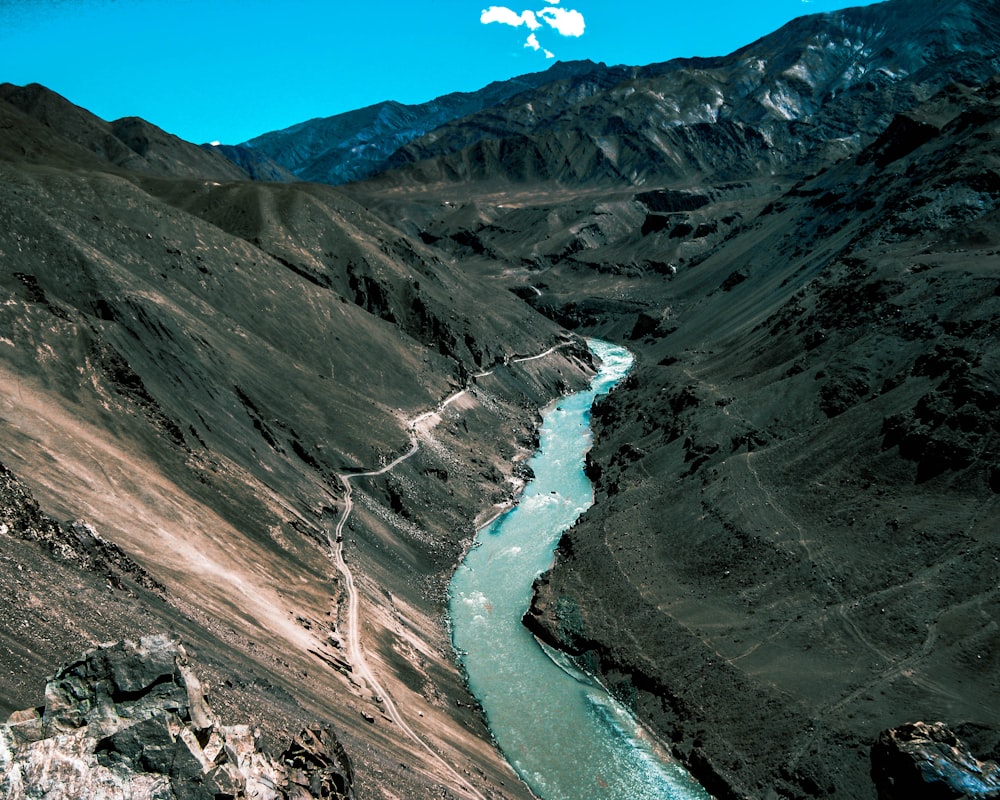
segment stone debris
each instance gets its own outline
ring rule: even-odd
[[[0,796],[13,800],[75,800],[83,797],[110,800],[307,800],[314,798],[353,799],[353,770],[345,751],[329,728],[311,727],[302,731],[282,754],[271,754],[263,747],[260,733],[245,725],[222,725],[214,716],[182,646],[163,634],[96,647],[60,670],[46,685],[44,707],[15,711],[0,729]]]

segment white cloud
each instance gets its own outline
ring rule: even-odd
[[[555,57],[553,53],[547,49],[543,48],[542,47],[535,33],[531,33],[527,38],[525,42],[524,47],[537,51],[542,51],[547,59],[551,59]]]
[[[484,24],[497,23],[514,27],[527,27],[531,32],[525,41],[524,47],[544,54],[547,59],[555,58],[554,53],[544,47],[535,32],[543,27],[543,23],[563,36],[572,37],[581,37],[586,28],[584,16],[576,10],[556,7],[562,0],[544,0],[550,5],[538,11],[528,10],[518,12],[506,6],[491,6],[481,11],[480,22]]]
[[[499,23],[517,27],[524,23],[519,15],[509,8],[503,7],[492,6],[488,9],[482,10],[480,20],[482,24]]]
[[[511,9],[503,6],[491,6],[490,8],[482,10],[480,20],[482,24],[497,23],[505,24],[514,27],[526,26],[533,31],[541,27],[533,11],[527,10],[519,14]]]
[[[548,25],[564,36],[573,37],[581,37],[585,30],[585,20],[582,14],[576,10],[560,8],[547,8],[537,12]]]

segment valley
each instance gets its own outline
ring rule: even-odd
[[[193,146],[134,117],[107,123],[42,86],[0,86],[0,533],[0,706],[4,715],[39,705],[47,676],[94,644],[164,633],[183,642],[219,717],[279,742],[315,722],[330,725],[354,766],[353,798],[532,797],[496,748],[450,645],[447,585],[480,526],[514,504],[528,478],[543,405],[587,385],[596,370],[586,337],[621,343],[636,355],[630,377],[594,406],[588,470],[596,502],[561,539],[552,568],[537,580],[526,626],[592,671],[717,798],[890,797],[872,749],[882,731],[918,721],[945,723],[980,760],[1000,760],[1000,410],[1000,11],[995,0],[892,1],[802,18],[728,56],[625,67],[579,62],[424,106],[384,105],[229,147]]]

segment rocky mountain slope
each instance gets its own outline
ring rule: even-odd
[[[295,175],[269,158],[263,152],[242,145],[204,144],[202,148],[222,155],[246,173],[251,180],[270,182],[293,182],[298,180]]]
[[[302,179],[335,185],[368,178],[384,168],[386,160],[401,147],[441,125],[502,103],[514,95],[568,76],[589,73],[599,66],[587,61],[558,63],[544,72],[528,74],[493,83],[475,92],[448,94],[422,104],[410,105],[389,101],[330,117],[310,120],[283,130],[262,134],[239,147],[241,153],[259,153]]]
[[[360,761],[358,777],[372,795],[426,796],[443,786],[468,794],[466,771],[490,787],[510,781],[510,771],[491,747],[454,662],[443,619],[444,585],[473,532],[472,519],[511,498],[518,485],[511,457],[531,445],[538,403],[585,379],[591,368],[571,336],[486,277],[474,275],[395,230],[329,187],[233,182],[214,170],[217,160],[196,147],[156,138],[140,163],[125,154],[93,117],[53,94],[33,87],[0,104],[0,277],[7,299],[0,312],[0,439],[5,464],[52,518],[77,521],[153,581],[139,586],[102,566],[110,557],[65,563],[65,536],[45,545],[8,523],[2,581],[14,591],[3,596],[0,704],[8,711],[25,707],[54,666],[96,642],[172,632],[209,663],[218,683],[217,708],[293,734],[303,719],[330,722]],[[352,481],[354,511],[343,543],[364,617],[361,644],[418,736],[432,742],[455,771],[442,773],[419,743],[399,730],[345,655],[350,588],[332,558],[333,530],[346,505],[344,474],[379,467],[411,448],[411,420],[466,386],[466,392],[420,430],[423,447],[389,476]],[[503,363],[566,344],[530,364]],[[516,783],[494,796],[524,797]],[[188,177],[207,162],[206,177]]]
[[[221,724],[256,725],[271,737],[295,736],[305,720],[330,723],[354,765],[358,797],[528,796],[499,758],[457,672],[443,621],[445,584],[475,525],[516,496],[539,404],[590,374],[579,333],[624,341],[638,358],[632,377],[594,410],[596,504],[567,535],[526,619],[535,632],[594,668],[719,798],[890,797],[884,749],[916,729],[961,758],[956,735],[983,764],[1000,755],[998,489],[1000,258],[1000,40],[996,0],[893,0],[879,5],[804,18],[730,56],[630,68],[583,64],[410,141],[393,159],[398,168],[349,187],[252,182],[244,168],[136,122],[106,124],[37,86],[0,90],[0,278],[9,298],[0,309],[0,437],[7,516],[2,517],[0,706],[24,709],[53,667],[98,642],[169,632],[196,656]],[[387,106],[349,121],[334,141],[376,136],[389,143],[358,162],[363,172],[422,124]],[[415,740],[356,663],[349,635],[352,582],[360,590],[362,649]],[[299,155],[324,164],[321,124]],[[354,581],[337,566],[339,544]],[[515,360],[559,346],[542,360]]]
[[[995,0],[893,0],[875,5],[801,18],[726,57],[676,60],[644,67],[603,67],[545,84],[471,116],[450,122],[400,148],[386,163],[385,185],[460,181],[522,183],[552,180],[571,185],[583,182],[642,184],[668,181],[729,180],[819,167],[828,159],[854,153],[893,118],[956,79],[978,83],[999,71],[1000,7]]]
[[[59,164],[63,166],[108,164],[131,171],[157,175],[196,176],[201,179],[246,179],[248,174],[220,155],[197,147],[138,118],[125,118],[108,123],[37,84],[22,87],[0,83],[0,111],[3,115],[0,144],[6,159],[15,158],[21,161]]]
[[[877,731],[911,720],[942,720],[961,727],[983,756],[996,757],[1000,716],[996,623],[1000,556],[997,513],[1000,391],[996,353],[1000,299],[999,82],[974,90],[956,87],[895,122],[862,153],[792,187],[713,247],[661,279],[639,271],[609,279],[634,304],[631,320],[594,296],[584,316],[580,296],[568,290],[552,308],[590,329],[614,326],[640,356],[630,383],[594,411],[598,442],[590,463],[599,498],[595,507],[563,541],[555,570],[540,583],[530,619],[534,630],[585,658],[654,722],[720,797],[874,796],[867,753]]]

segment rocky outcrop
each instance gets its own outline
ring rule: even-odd
[[[237,800],[251,797],[266,800],[299,800],[352,797],[353,770],[345,752],[329,728],[307,727],[283,752],[273,752],[260,733],[246,725],[222,725],[215,717],[182,646],[163,634],[132,641],[101,645],[62,668],[46,685],[44,706],[15,712],[0,729],[0,795],[11,800],[58,800],[87,797],[117,800]]]
[[[959,345],[938,344],[932,352],[926,353],[916,361],[911,371],[914,376],[927,378],[936,382],[935,388],[921,396],[911,408],[886,418],[883,424],[883,448],[898,447],[900,456],[917,464],[917,482],[925,482],[947,471],[963,470],[975,465],[987,476],[992,492],[1000,492],[1000,484],[995,459],[1000,419],[1000,397],[991,378],[982,371],[981,356]]]
[[[871,774],[878,788],[878,800],[898,800],[917,797],[929,800],[960,800],[968,798],[1000,798],[1000,765],[993,761],[979,761],[969,751],[965,744],[943,723],[914,722],[883,731],[871,751]]]
[[[119,546],[105,539],[88,522],[77,520],[63,525],[42,512],[30,491],[5,465],[0,464],[0,533],[7,534],[26,540],[40,543],[57,559],[102,576],[114,587],[121,588],[130,583],[162,595],[166,589]]]

